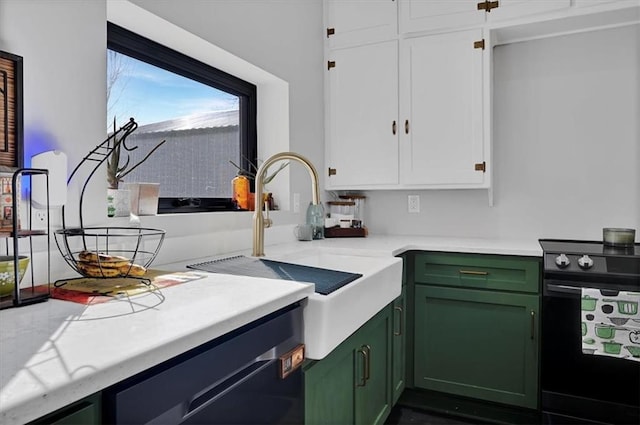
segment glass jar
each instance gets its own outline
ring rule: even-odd
[[[315,205],[312,203],[310,203],[307,209],[306,214],[306,224],[312,225],[313,233],[313,239],[324,239],[324,220],[325,216],[324,209],[322,203]]]
[[[365,202],[366,196],[358,194],[349,194],[345,195],[339,195],[340,199],[343,200],[349,201],[354,203],[353,212],[354,216],[353,227],[364,227],[365,207]]]

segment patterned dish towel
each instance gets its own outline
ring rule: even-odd
[[[590,288],[582,288],[581,311],[582,352],[586,354],[601,355],[622,358],[633,361],[640,361],[640,292],[602,290]]]

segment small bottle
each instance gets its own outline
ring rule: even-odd
[[[324,239],[324,220],[325,216],[324,209],[322,203],[315,205],[312,203],[310,203],[307,209],[306,214],[306,224],[312,225],[313,239]]]
[[[232,180],[232,191],[233,193],[232,198],[236,205],[238,209],[249,210],[249,200],[250,184],[249,180],[246,176],[241,173],[237,173],[239,174]]]

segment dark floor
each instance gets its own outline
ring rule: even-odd
[[[408,424],[421,425],[467,425],[476,424],[480,422],[472,422],[464,420],[464,419],[451,416],[440,415],[430,412],[399,406],[395,406],[392,410],[385,424],[386,425],[404,425]]]

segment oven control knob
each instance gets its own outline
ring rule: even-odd
[[[587,255],[583,255],[582,257],[578,259],[578,264],[580,268],[585,270],[589,269],[594,266],[593,265],[594,263],[592,259]]]
[[[555,262],[558,267],[561,268],[565,268],[569,266],[570,262],[569,258],[564,254],[561,254],[555,258]]]

